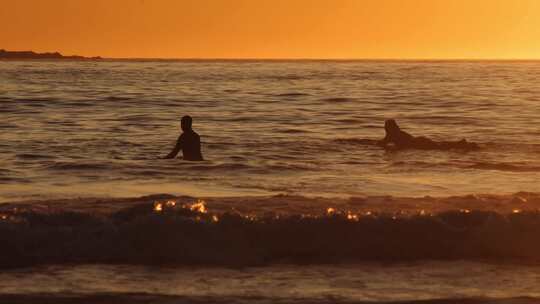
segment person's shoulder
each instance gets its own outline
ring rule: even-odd
[[[194,131],[188,131],[190,132],[185,132],[180,136],[185,136],[183,137],[187,140],[199,140],[200,138],[199,134]]]

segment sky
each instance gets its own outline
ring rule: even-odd
[[[125,58],[315,58],[362,59],[540,59],[540,0],[0,0],[0,48],[11,50],[58,51],[66,55],[77,55]]]

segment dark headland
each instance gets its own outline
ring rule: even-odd
[[[46,53],[38,53],[31,51],[7,51],[3,49],[0,49],[0,59],[60,59],[83,60],[98,60],[103,58],[98,56],[96,57],[87,57],[75,55],[71,56],[65,56],[58,52]]]

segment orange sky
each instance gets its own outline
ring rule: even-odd
[[[540,0],[0,0],[0,48],[12,50],[60,51],[65,54],[98,55],[107,57],[200,58],[507,58],[540,58]]]

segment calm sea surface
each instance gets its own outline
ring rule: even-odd
[[[304,195],[343,196],[373,194],[412,196],[478,193],[506,193],[537,190],[540,171],[540,62],[441,62],[227,61],[105,61],[95,62],[57,61],[0,61],[0,201],[30,198],[89,196],[131,196],[154,193],[164,193],[219,196],[286,193]],[[362,144],[361,138],[378,139],[384,137],[383,122],[394,117],[406,131],[438,140],[459,140],[463,138],[479,143],[483,149],[477,152],[439,151],[386,152],[379,148]],[[169,153],[179,134],[179,118],[187,113],[194,118],[194,128],[202,137],[205,161],[198,163],[157,159]]]

